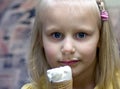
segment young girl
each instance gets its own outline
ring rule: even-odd
[[[51,68],[68,65],[72,68],[73,82],[73,89],[120,89],[120,85],[119,64],[120,63],[119,56],[118,47],[115,39],[114,38],[110,25],[110,19],[109,17],[103,1],[99,0],[100,1],[92,0],[40,0],[37,7],[36,12],[36,16],[35,20],[34,29],[32,33],[31,42],[31,47],[29,59],[29,68],[31,79],[31,83],[27,84],[22,87],[22,89],[50,89],[48,84],[47,86],[47,84],[46,71]]]

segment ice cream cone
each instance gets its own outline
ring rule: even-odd
[[[68,66],[63,66],[65,67],[60,67],[47,70],[47,74],[48,78],[51,88],[52,89],[72,89],[72,71],[70,67]]]
[[[49,85],[51,85],[51,89],[72,89],[72,80],[66,80],[68,81],[58,82],[53,83],[53,82]]]

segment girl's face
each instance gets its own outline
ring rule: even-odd
[[[71,66],[73,74],[73,76],[79,75],[86,72],[91,71],[95,68],[96,60],[96,51],[98,46],[99,36],[99,31],[97,21],[93,13],[92,9],[90,9],[84,6],[82,6],[83,8],[79,5],[76,3],[71,4],[67,3],[58,3],[56,2],[52,5],[51,5],[44,10],[43,11],[41,15],[42,16],[43,28],[42,34],[43,44],[44,52],[45,50],[45,55],[49,65],[53,68],[55,67],[68,65]]]

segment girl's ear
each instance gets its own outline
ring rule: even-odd
[[[41,42],[41,46],[43,49],[43,42]]]
[[[100,38],[97,45],[97,48],[101,47],[100,46]]]
[[[100,46],[99,41],[97,46],[99,49]]]
[[[41,38],[41,44],[40,42],[42,49],[43,47],[43,40]]]
[[[99,29],[99,39],[97,45],[98,48],[100,48],[101,36],[101,31],[104,29]]]

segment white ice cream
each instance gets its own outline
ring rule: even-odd
[[[47,75],[50,82],[62,82],[67,80],[71,80],[72,78],[72,71],[70,67],[68,66],[63,66],[65,67],[52,68],[54,69],[47,70]]]

